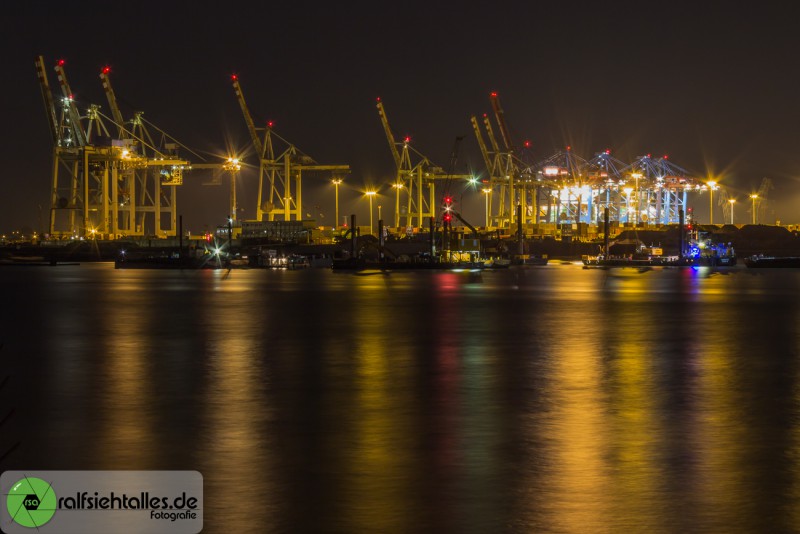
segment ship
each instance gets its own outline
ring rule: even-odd
[[[754,255],[745,258],[744,261],[745,265],[749,268],[800,268],[800,256],[776,256]]]

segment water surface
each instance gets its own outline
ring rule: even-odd
[[[19,442],[0,467],[10,469],[197,469],[205,479],[205,532],[653,532],[800,532],[800,403],[798,367],[800,270],[623,269],[585,270],[574,264],[477,273],[419,272],[361,275],[320,270],[292,271],[243,270],[225,271],[115,270],[109,263],[49,268],[5,267],[0,272],[0,378],[12,376],[0,393],[0,418],[13,408],[14,414],[0,429],[0,454]]]

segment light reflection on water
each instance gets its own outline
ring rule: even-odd
[[[11,386],[1,391],[3,405],[17,410],[0,439],[0,454],[16,439],[23,444],[4,461],[3,469],[198,469],[205,477],[205,532],[268,531],[405,532],[532,532],[714,532],[799,531],[798,343],[800,272],[713,271],[706,269],[588,270],[572,265],[478,273],[408,272],[362,276],[326,271],[118,271],[105,264],[2,271],[1,365],[13,374]]]

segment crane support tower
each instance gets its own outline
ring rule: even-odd
[[[303,220],[302,195],[302,176],[304,171],[327,171],[337,175],[345,175],[351,172],[349,165],[321,165],[274,132],[272,122],[267,122],[264,129],[257,128],[247,105],[239,82],[238,75],[234,74],[231,78],[232,85],[243,114],[256,153],[259,160],[259,180],[256,211],[258,221],[262,221],[265,214],[269,221],[282,220]],[[284,144],[286,149],[277,155],[274,145],[274,139]],[[263,130],[263,139],[259,134],[259,130]]]

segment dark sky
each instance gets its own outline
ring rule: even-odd
[[[30,2],[3,11],[1,38],[6,61],[0,93],[6,112],[2,149],[5,169],[0,174],[0,232],[39,226],[39,205],[46,220],[51,166],[51,142],[33,60],[41,54],[49,67],[63,57],[70,83],[81,105],[96,103],[109,112],[98,74],[108,64],[123,114],[143,109],[146,118],[203,156],[225,153],[227,145],[244,150],[250,139],[229,81],[236,72],[256,121],[275,120],[277,132],[320,163],[349,164],[353,170],[341,192],[340,212],[367,217],[367,201],[359,194],[369,184],[390,184],[394,166],[374,103],[381,96],[396,136],[411,135],[415,148],[446,168],[456,136],[463,136],[456,172],[484,170],[468,118],[490,112],[489,91],[497,91],[516,141],[531,140],[533,160],[542,160],[567,144],[586,159],[606,148],[626,163],[643,154],[669,154],[670,160],[703,178],[712,173],[742,204],[736,222],[747,222],[746,197],[768,176],[776,186],[770,194],[769,222],[799,223],[798,79],[796,59],[800,46],[795,14],[776,2],[479,2],[442,3],[432,2],[263,2],[256,3]],[[201,177],[187,176],[178,198],[186,227],[196,232],[223,222],[227,212],[228,186],[200,186]],[[305,205],[324,225],[333,223],[333,194],[327,178],[306,176]],[[241,175],[240,202],[246,217],[254,216],[256,174],[248,170]],[[462,212],[480,222],[484,209],[480,195],[466,192]],[[387,185],[381,191],[385,219],[392,219],[394,199]],[[708,199],[705,195],[690,201],[699,218],[707,217]],[[50,84],[56,88],[55,72],[50,71]]]

